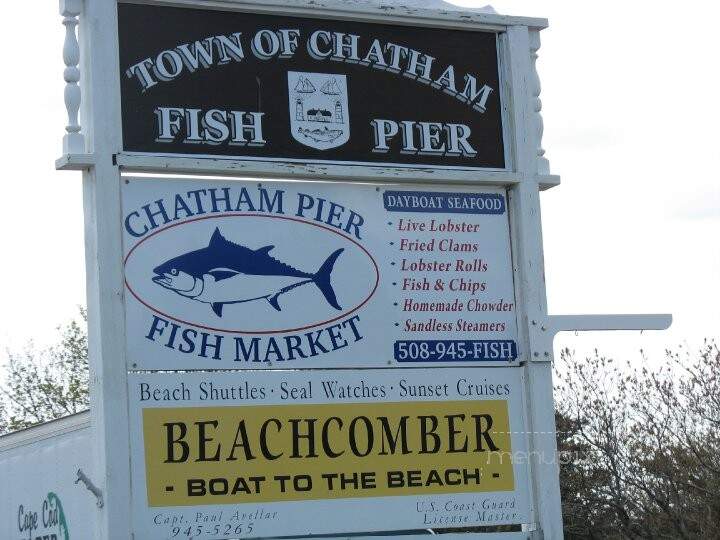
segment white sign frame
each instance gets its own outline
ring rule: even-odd
[[[210,3],[198,0],[173,0],[162,4],[300,14],[352,20],[495,31],[501,33],[501,68],[505,89],[508,171],[443,171],[347,169],[341,166],[295,165],[250,165],[231,160],[189,158],[141,157],[122,153],[116,0],[65,0],[61,0],[61,11],[67,31],[65,49],[66,103],[70,118],[62,156],[57,163],[58,169],[83,170],[91,371],[91,403],[96,467],[106,503],[94,522],[96,537],[123,540],[130,538],[130,457],[127,442],[129,428],[124,326],[120,186],[125,172],[186,172],[241,176],[343,179],[349,181],[381,180],[509,186],[511,227],[519,333],[528,402],[529,445],[532,457],[531,464],[533,511],[528,531],[498,535],[507,538],[545,537],[562,539],[562,530],[552,394],[551,353],[545,329],[549,327],[544,285],[539,190],[559,184],[559,178],[551,175],[540,144],[542,133],[539,100],[540,87],[534,67],[540,31],[547,26],[547,20],[403,7],[390,3],[373,5],[324,1],[311,8],[298,0],[277,0],[272,5],[258,1],[218,0]],[[79,19],[81,28],[79,48],[74,31]],[[77,120],[78,107],[82,109],[82,129]],[[76,81],[82,77],[82,95]]]
[[[356,21],[500,32],[500,66],[503,83],[506,157],[510,166],[505,170],[479,171],[349,167],[338,165],[249,163],[236,160],[135,155],[122,152],[117,29],[117,0],[59,0],[66,33],[63,55],[65,66],[65,101],[69,119],[63,143],[63,156],[55,162],[59,170],[82,170],[85,210],[91,385],[91,400],[95,463],[100,485],[108,502],[92,522],[97,537],[125,540],[130,536],[129,452],[126,443],[129,430],[124,341],[123,284],[120,221],[120,187],[123,172],[177,173],[355,181],[430,182],[503,186],[510,188],[511,231],[521,351],[526,384],[534,507],[531,524],[518,533],[493,533],[494,538],[563,538],[552,400],[552,340],[558,330],[665,329],[671,323],[670,315],[550,316],[547,312],[544,283],[539,191],[559,184],[559,177],[550,174],[541,144],[543,127],[540,115],[540,84],[535,69],[540,31],[547,27],[547,20],[445,9],[417,8],[381,1],[376,4],[322,0],[311,7],[301,0],[275,0],[269,4],[260,0],[132,0],[141,3],[342,19]],[[447,539],[467,538],[466,534],[451,534]],[[80,23],[80,44],[75,33]],[[83,125],[77,119],[81,108]]]

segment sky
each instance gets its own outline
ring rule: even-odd
[[[664,332],[611,332],[558,335],[555,348],[569,347],[582,355],[596,348],[609,355],[636,360],[641,348],[660,359],[665,348],[684,344],[695,347],[706,337],[720,337],[720,156],[717,126],[719,122],[716,26],[720,10],[716,3],[694,0],[683,2],[681,12],[675,2],[634,2],[500,1],[492,4],[499,13],[548,17],[551,27],[543,32],[538,64],[541,81],[545,134],[543,142],[553,173],[561,175],[561,185],[541,194],[548,302],[551,314],[673,313],[673,328]],[[54,161],[59,156],[65,120],[61,55],[64,30],[54,4],[18,3],[14,8],[14,21],[32,21],[31,37],[25,24],[7,25],[0,38],[4,50],[23,54],[4,54],[5,82],[2,87],[4,129],[0,130],[2,184],[0,216],[2,259],[0,266],[0,349],[17,349],[30,339],[41,345],[53,342],[56,326],[67,321],[85,301],[85,280],[81,180],[79,172],[55,172]],[[456,0],[458,4],[477,7],[483,4]]]

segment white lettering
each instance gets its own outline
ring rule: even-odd
[[[300,33],[298,29],[280,29],[278,32],[281,44],[281,50],[279,58],[288,58],[293,56],[298,46],[298,40]]]
[[[178,46],[178,50],[182,56],[183,61],[185,65],[190,72],[194,72],[201,66],[206,68],[213,64],[213,38],[207,38],[201,41],[197,41],[192,44],[185,44]]]
[[[161,52],[157,57],[153,69],[155,77],[163,81],[170,81],[177,77],[183,71],[183,64],[180,56],[175,50],[167,50]]]
[[[344,61],[352,63],[356,63],[360,61],[358,54],[358,49],[359,37],[358,35],[335,32],[333,34],[333,53],[330,60],[340,61]]]
[[[172,142],[175,136],[179,131],[181,127],[181,120],[185,114],[185,110],[181,108],[171,107],[160,107],[154,111],[158,121],[158,136],[156,139],[157,142]]]
[[[157,119],[157,142],[173,143],[180,134],[180,143],[187,144],[203,144],[216,145],[226,143],[233,145],[262,146],[268,143],[263,137],[262,119],[265,113],[214,109],[203,111],[199,109],[176,107],[159,107],[154,111]]]
[[[277,55],[280,50],[280,39],[275,32],[268,29],[262,29],[256,33],[252,41],[251,47],[254,55],[261,60],[268,60]]]
[[[391,120],[379,119],[373,119],[371,123],[374,129],[374,134],[375,146],[372,151],[379,153],[387,153],[389,150],[388,141],[398,134],[399,128],[397,122]]]
[[[332,55],[332,49],[325,51],[320,50],[320,41],[326,46],[331,44],[332,40],[329,32],[321,30],[319,30],[312,33],[307,43],[307,50],[311,57],[317,60],[323,60]]]
[[[153,63],[151,59],[147,58],[132,66],[126,70],[126,77],[131,78],[137,76],[141,85],[143,93],[149,88],[157,84],[157,82],[152,77],[149,71],[148,67],[152,67]]]
[[[387,153],[390,149],[389,145],[393,138],[401,132],[402,145],[399,153],[408,154],[460,156],[471,158],[476,156],[477,152],[470,143],[471,128],[464,124],[431,122],[419,122],[404,120],[399,122],[387,119],[374,119],[370,122],[373,127],[375,145],[372,151],[378,153]],[[416,147],[416,136],[420,148]]]
[[[378,39],[374,39],[367,53],[360,63],[364,65],[368,65],[372,64],[374,68],[383,69],[387,69],[387,63],[385,60],[384,55],[381,44]]]
[[[487,100],[493,89],[484,84],[478,91],[477,88],[477,82],[475,77],[466,74],[465,79],[466,83],[462,92],[457,98],[467,103],[472,104],[473,108],[481,112],[485,112]]]
[[[242,34],[240,32],[236,32],[229,37],[223,35],[215,36],[217,46],[220,57],[218,63],[220,65],[226,64],[233,60],[238,62],[244,59],[244,53],[240,38]]]
[[[265,113],[253,112],[249,112],[231,111],[232,138],[230,143],[232,145],[264,146],[267,142],[263,139],[262,124],[262,118]],[[251,136],[250,141],[246,140],[244,136],[245,132],[249,132]],[[244,116],[250,122],[243,122]]]
[[[449,65],[441,75],[432,83],[431,83],[433,87],[440,89],[444,89],[445,92],[453,96],[457,96],[457,92],[455,78],[455,73],[453,65]]]
[[[432,64],[435,59],[431,56],[423,54],[410,48],[410,55],[407,68],[404,75],[411,78],[415,78],[420,82],[427,84],[431,84],[431,72]]]

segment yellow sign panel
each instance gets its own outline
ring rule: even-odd
[[[143,416],[148,501],[151,507],[412,495],[501,491],[514,490],[507,400],[468,401],[287,405],[227,407],[145,408]]]

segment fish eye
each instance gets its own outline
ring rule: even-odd
[[[170,274],[173,276],[177,276],[179,272],[178,271],[176,268],[174,268],[170,270]]]

